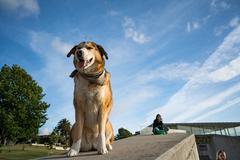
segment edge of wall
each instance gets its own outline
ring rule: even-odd
[[[158,157],[156,160],[199,160],[199,156],[198,154],[197,147],[195,139],[195,137],[193,134],[188,137],[187,137],[183,140],[167,151]]]

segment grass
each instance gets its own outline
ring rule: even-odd
[[[50,149],[46,147],[32,146],[28,144],[23,144],[25,145],[20,144],[22,145],[6,146],[0,147],[0,160],[24,160],[31,159],[48,156],[52,155],[56,155],[63,154],[67,151],[61,151],[53,149]],[[23,147],[24,145],[24,149],[23,151]]]

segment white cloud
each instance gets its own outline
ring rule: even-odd
[[[200,65],[198,62],[191,63],[187,63],[181,62],[180,63],[176,63],[168,64],[160,66],[155,69],[146,71],[144,71],[138,74],[136,78],[137,82],[142,83],[148,83],[152,81],[158,81],[159,79],[172,80],[182,80],[186,81],[190,79],[197,70],[199,69]],[[144,72],[146,73],[147,71],[147,77],[144,73]]]
[[[229,25],[231,27],[235,27],[239,25],[240,23],[240,18],[238,17],[234,17],[234,18],[230,20]]]
[[[192,28],[194,29],[198,29],[200,26],[199,22],[192,22]]]
[[[187,32],[191,32],[191,23],[189,22],[187,22]]]
[[[127,112],[131,113],[131,110],[133,110],[137,107],[142,103],[155,97],[160,95],[159,89],[156,89],[156,87],[148,85],[145,86],[136,88],[128,87],[122,90],[122,93],[124,93],[124,95],[117,95],[121,97],[114,108],[113,109],[113,113],[112,115],[116,116],[118,112],[119,113],[123,113]]]
[[[32,15],[38,15],[40,11],[39,5],[37,0],[0,0],[0,8],[1,8],[8,11],[15,12],[19,15],[19,16],[24,17]]]
[[[240,97],[236,97],[238,98],[235,98],[232,100],[227,101],[225,104],[220,107],[218,107],[210,111],[199,116],[198,116],[192,120],[190,121],[193,122],[194,122],[206,119],[206,118],[218,113],[223,111],[231,107],[233,107],[240,103]]]
[[[40,132],[39,135],[49,135],[50,133],[48,128],[42,128],[41,130],[40,128]]]
[[[216,7],[216,1],[218,0],[212,0],[210,4],[211,7]]]
[[[193,31],[194,30],[200,29],[200,27],[207,23],[207,21],[213,16],[210,14],[202,18],[198,19],[194,21],[187,22],[187,24],[186,31],[189,32]]]
[[[191,109],[186,110],[179,115],[171,119],[173,120],[170,121],[176,122],[180,122],[184,121],[188,119],[189,120],[196,117],[200,113],[205,110],[210,109],[214,107],[218,107],[226,103],[227,99],[231,97],[233,95],[239,92],[240,92],[240,83],[239,83],[235,85],[234,85],[226,90],[225,90],[222,92],[215,95],[215,93],[212,97],[204,99],[205,100],[199,101],[200,102],[194,104],[194,107],[191,107]],[[190,109],[190,106],[186,106],[189,107]]]
[[[222,33],[226,30],[230,28],[234,28],[238,26],[239,24],[240,26],[240,18],[239,17],[235,17],[233,18],[232,18],[228,24],[229,25],[223,25],[215,28],[214,31],[215,36],[219,36],[223,34]]]
[[[238,26],[227,36],[225,38],[221,45],[210,55],[202,65],[184,86],[178,91],[169,99],[165,105],[158,107],[147,114],[146,125],[150,124],[152,120],[156,113],[160,113],[164,116],[166,121],[171,122],[178,122],[189,121],[195,116],[203,112],[207,112],[213,108],[211,107],[224,106],[227,101],[232,98],[237,96],[240,91],[240,83],[233,83],[227,86],[224,86],[221,84],[240,75],[238,67],[240,48],[240,26]],[[210,74],[217,74],[222,75],[212,80]],[[227,74],[227,78],[222,77],[225,74]],[[214,82],[221,82],[222,83],[216,83]]]
[[[223,31],[229,28],[229,26],[223,25],[224,26],[216,27],[214,30],[214,32],[215,36],[219,36],[223,34],[221,33],[225,32]]]
[[[51,45],[56,51],[61,53],[65,55],[67,54],[65,53],[68,53],[73,46],[64,42],[58,37],[57,37],[55,38],[54,38],[51,44]]]
[[[187,22],[187,30],[186,28],[187,32],[192,32],[190,31],[196,30],[200,28],[200,22],[198,21],[194,21],[190,22]]]
[[[211,9],[215,12],[209,12],[211,13],[206,16],[202,18],[200,18],[194,21],[191,21],[187,22],[186,29],[187,32],[191,32],[195,30],[202,28],[200,27],[207,23],[208,20],[215,15],[216,15],[217,12],[221,10],[225,10],[230,8],[230,4],[229,4],[223,0],[212,0],[210,4]],[[227,29],[226,28],[225,26],[221,26],[221,27],[215,29],[214,32],[216,36],[218,36],[222,34],[223,30]]]
[[[216,11],[221,10],[225,10],[230,8],[232,6],[224,0],[212,0],[210,4],[210,7]]]
[[[210,14],[202,18],[198,19],[194,21],[191,21],[187,22],[187,24],[186,31],[189,32],[193,31],[194,30],[200,29],[200,27],[207,23],[207,21],[213,16]]]
[[[221,1],[220,4],[219,4],[222,9],[229,9],[231,5],[224,1]]]
[[[111,10],[106,13],[110,16],[116,16],[120,14],[120,13],[114,10]]]
[[[228,64],[224,66],[223,67],[216,70],[209,74],[210,81],[211,79],[213,82],[217,82],[226,81],[235,77],[239,75],[240,73],[240,57],[237,58],[233,60]]]
[[[133,19],[129,18],[130,17],[126,17],[125,16],[124,21],[122,25],[124,30],[125,36],[125,38],[130,38],[135,42],[141,44],[148,42],[151,39],[148,37],[144,34],[138,31],[137,30],[135,25],[135,21],[134,23]]]
[[[54,37],[47,33],[41,32],[31,32],[31,39],[30,46],[43,60],[43,66],[41,70],[36,72],[38,73],[36,74],[40,80],[40,82],[45,84],[42,86],[49,87],[54,87],[64,95],[61,95],[65,98],[66,94],[71,97],[71,93],[67,92],[72,88],[71,83],[71,79],[69,79],[69,75],[72,71],[73,69],[72,62],[69,58],[65,57],[69,50],[66,49],[74,45],[72,45],[62,42],[60,38],[58,37]],[[58,43],[62,44],[62,48],[57,45],[52,45],[54,44],[58,44]],[[65,51],[65,56],[64,54]]]
[[[49,119],[43,127],[51,126],[51,127],[55,126],[58,121],[63,118],[68,118],[72,123],[74,119],[74,108],[72,102],[73,96],[72,98],[73,88],[73,80],[69,76],[73,69],[72,61],[71,58],[67,58],[66,55],[71,47],[69,47],[74,45],[63,42],[60,37],[56,37],[44,32],[30,32],[30,46],[37,55],[41,58],[43,65],[40,70],[37,70],[32,74],[33,76],[43,88],[46,95],[47,102],[51,104],[50,108],[48,110],[48,117]],[[58,97],[55,99],[50,99],[53,97]]]
[[[146,107],[148,106],[143,106],[143,104],[147,103],[151,100],[156,98],[160,96],[161,92],[159,89],[154,86],[150,85],[143,85],[145,86],[136,85],[130,81],[127,85],[122,88],[115,90],[114,95],[117,94],[117,95],[114,100],[114,103],[112,111],[110,115],[110,117],[111,121],[114,126],[114,128],[118,128],[123,127],[128,129],[132,132],[133,132],[140,129],[140,125],[142,121],[141,117],[142,115],[137,116],[136,113],[137,111],[143,109],[140,107]]]

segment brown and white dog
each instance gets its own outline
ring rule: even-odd
[[[99,154],[104,154],[113,149],[111,145],[114,139],[114,135],[112,126],[108,119],[108,117],[112,107],[112,93],[110,83],[110,74],[104,69],[105,63],[104,57],[108,60],[108,56],[104,49],[99,45],[93,42],[81,42],[80,44],[73,47],[68,54],[67,57],[74,56],[73,62],[76,69],[72,72],[73,73],[69,76],[74,78],[74,99],[73,101],[75,109],[75,122],[73,126],[71,131],[72,145],[70,149],[67,154],[69,156],[73,156],[77,155],[80,151],[84,151],[97,150]]]

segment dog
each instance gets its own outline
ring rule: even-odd
[[[112,149],[112,144],[114,140],[114,134],[112,126],[108,118],[112,107],[112,92],[110,82],[110,73],[104,68],[105,64],[105,59],[108,59],[108,55],[103,47],[93,42],[81,42],[81,43],[73,47],[67,55],[67,57],[74,55],[73,62],[75,69],[70,75],[74,80],[74,97],[73,102],[75,110],[75,122],[71,130],[71,134],[72,144],[70,149],[67,154],[67,156],[73,156],[77,155],[81,151],[86,151],[97,150],[99,154],[105,154]]]

